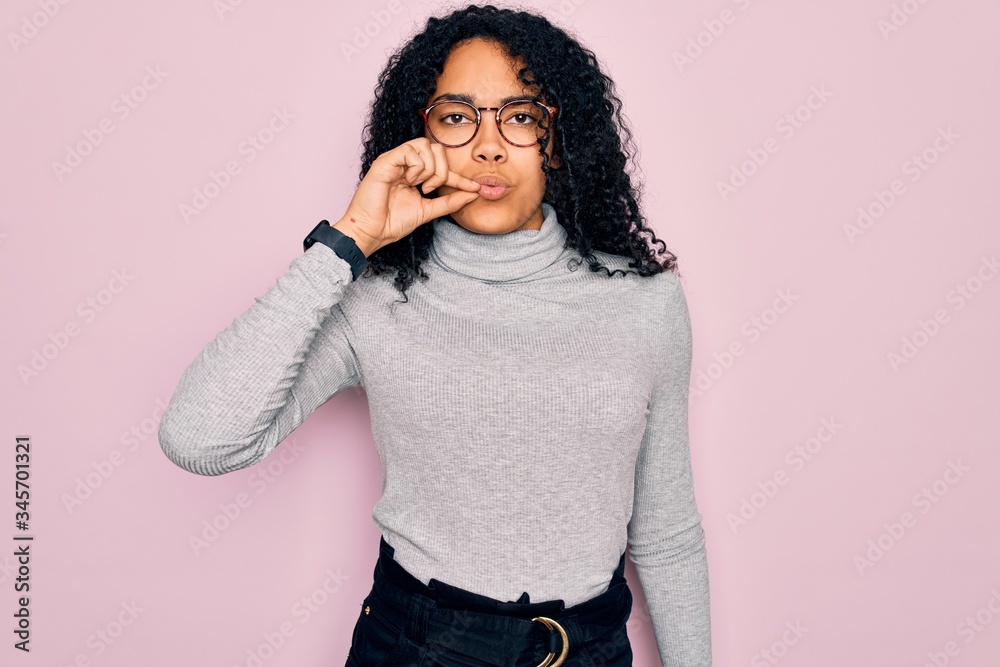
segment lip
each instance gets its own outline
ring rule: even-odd
[[[507,194],[511,188],[511,184],[505,179],[497,175],[486,174],[471,179],[483,185],[480,191],[480,196],[488,200],[496,200],[501,198]]]
[[[475,177],[472,180],[484,185],[510,187],[511,184],[506,179],[494,174],[487,174]]]

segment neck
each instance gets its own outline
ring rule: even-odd
[[[433,220],[434,236],[430,255],[435,262],[447,269],[481,281],[492,282],[514,281],[526,278],[546,269],[559,261],[565,251],[566,231],[559,222],[554,208],[543,201],[542,210],[544,218],[539,229],[523,229],[503,234],[482,234],[466,230],[447,216]]]

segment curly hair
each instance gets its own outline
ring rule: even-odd
[[[622,116],[622,101],[616,96],[614,82],[602,72],[595,54],[541,15],[488,5],[470,5],[441,18],[429,17],[424,29],[391,56],[379,77],[363,133],[364,139],[359,185],[378,156],[409,140],[424,136],[423,120],[418,111],[436,88],[436,78],[442,73],[446,59],[456,45],[476,37],[499,43],[511,58],[524,60],[517,77],[526,85],[537,86],[539,94],[560,110],[555,129],[554,154],[559,156],[561,167],[551,170],[546,149],[550,136],[543,136],[538,145],[547,185],[542,201],[552,205],[567,233],[567,245],[575,249],[594,272],[603,270],[609,276],[628,273],[650,276],[666,271],[676,271],[676,257],[646,224],[639,207],[641,188],[634,183],[625,169],[635,156],[632,134]],[[394,286],[404,294],[418,274],[423,281],[429,277],[419,265],[428,258],[433,239],[433,226],[425,223],[403,238],[382,247],[369,256],[367,272],[377,275],[395,270]],[[599,262],[595,251],[626,257],[631,271],[617,269],[613,272]],[[645,234],[661,249],[657,252],[642,238]]]

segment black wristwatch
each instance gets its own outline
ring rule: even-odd
[[[327,220],[322,220],[305,238],[303,244],[305,252],[317,241],[329,247],[339,256],[350,263],[353,277],[352,281],[358,278],[367,266],[368,260],[352,238],[332,227]]]

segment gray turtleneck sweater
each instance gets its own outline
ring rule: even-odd
[[[432,578],[501,600],[515,600],[525,591],[533,602],[562,598],[568,607],[604,592],[626,544],[643,589],[662,662],[668,667],[705,667],[711,664],[708,575],[704,535],[693,489],[687,422],[692,339],[685,294],[674,272],[649,277],[608,275],[566,265],[580,254],[565,246],[566,233],[552,207],[544,203],[542,229],[491,235],[469,232],[446,217],[433,220],[434,238],[425,281],[414,281],[403,304],[390,276],[363,276],[353,283],[349,264],[322,243],[311,246],[252,306],[210,342],[183,373],[160,423],[159,440],[165,455],[178,466],[201,475],[217,475],[246,468],[264,459],[317,408],[346,388],[362,385],[369,401],[372,432],[383,467],[382,494],[372,517],[402,566],[426,584]],[[626,269],[627,259],[597,252],[605,266]]]

